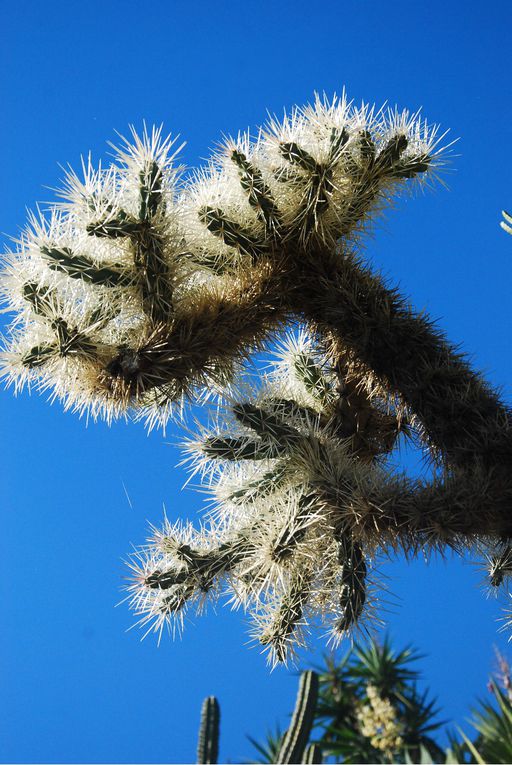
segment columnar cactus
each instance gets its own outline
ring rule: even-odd
[[[218,701],[213,695],[205,699],[202,706],[197,752],[197,763],[200,765],[215,765],[218,761],[218,755],[220,731],[220,707]]]
[[[298,693],[294,710],[290,724],[282,739],[276,759],[276,763],[295,763],[308,761],[303,758],[305,754],[314,720],[317,702],[319,681],[317,673],[310,670],[302,673],[300,680]]]
[[[149,632],[180,624],[185,607],[224,591],[253,612],[256,636],[275,662],[286,660],[309,624],[321,617],[337,641],[371,612],[371,563],[380,549],[416,551],[449,546],[456,550],[479,544],[490,563],[492,584],[499,585],[510,571],[512,437],[510,409],[433,324],[365,265],[355,252],[365,229],[399,192],[434,180],[444,161],[437,132],[416,115],[353,106],[344,99],[321,100],[261,129],[254,140],[246,135],[227,140],[205,168],[186,178],[174,164],[173,143],[155,131],[125,144],[113,166],[95,171],[88,163],[83,180],[70,173],[61,201],[46,219],[33,217],[15,252],[8,255],[1,288],[8,307],[16,314],[3,356],[3,376],[19,388],[28,382],[51,391],[69,407],[109,419],[130,413],[152,425],[166,423],[176,403],[217,392],[225,416],[186,447],[216,497],[216,512],[199,528],[168,521],[133,561],[134,577],[128,597]],[[239,378],[242,361],[289,322],[301,322],[304,334],[286,347],[272,372],[252,390]],[[437,470],[429,483],[386,472],[384,460],[400,436],[415,438],[425,445]]]
[[[319,687],[319,678],[316,672],[308,670],[301,674],[295,706],[292,714],[289,728],[276,741],[275,751],[269,752],[269,762],[282,763],[322,763],[323,759],[321,747],[315,743],[308,744],[315,719]],[[197,763],[217,764],[220,729],[220,707],[217,700],[213,695],[205,699],[202,706],[200,727],[199,731]]]

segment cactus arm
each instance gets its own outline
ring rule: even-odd
[[[498,395],[453,347],[427,317],[415,313],[396,289],[386,287],[383,281],[354,257],[324,250],[311,255],[294,273],[295,293],[288,298],[296,313],[316,326],[324,334],[330,330],[341,344],[356,353],[358,358],[401,397],[423,424],[430,440],[449,464],[467,467],[469,461],[486,465],[510,465],[512,461],[512,415]]]
[[[124,400],[127,406],[138,407],[145,393],[159,387],[165,392],[165,400],[174,400],[198,387],[209,385],[218,376],[225,380],[234,361],[247,355],[247,349],[260,346],[279,321],[284,321],[287,315],[274,280],[265,266],[234,280],[227,288],[214,292],[208,290],[198,296],[189,309],[174,317],[169,328],[165,327],[158,328],[140,346],[119,348],[98,376],[98,391],[107,399]]]
[[[308,742],[313,723],[317,700],[319,682],[317,673],[310,670],[302,673],[295,707],[290,725],[283,738],[277,755],[276,762],[286,764],[300,762]]]
[[[512,216],[508,213],[506,211],[502,211],[502,215],[504,219],[504,220],[500,222],[500,224],[501,228],[507,232],[507,233],[512,234]]]
[[[197,753],[197,761],[198,765],[215,765],[218,761],[218,755],[220,728],[220,707],[218,701],[213,695],[205,699],[202,706],[200,727],[199,731]]]

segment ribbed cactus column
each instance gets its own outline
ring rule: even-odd
[[[301,762],[305,765],[317,765],[323,762],[322,748],[317,744],[313,743],[307,746],[304,752]]]
[[[218,701],[213,695],[204,700],[201,713],[201,720],[198,740],[197,761],[198,765],[215,765],[218,761],[218,756],[220,729],[220,707]]]
[[[314,718],[318,694],[318,676],[315,672],[310,670],[302,673],[300,680],[297,698],[290,725],[283,737],[275,762],[284,764],[304,762],[303,758],[309,739]]]

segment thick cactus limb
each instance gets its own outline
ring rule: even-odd
[[[220,729],[220,707],[218,701],[213,695],[204,700],[201,713],[201,720],[198,740],[197,755],[197,761],[198,765],[215,765],[218,761],[218,756]]]
[[[276,763],[297,763],[301,761],[308,742],[314,719],[318,693],[318,676],[316,672],[310,670],[302,673],[296,702],[290,726],[284,735],[276,759]]]

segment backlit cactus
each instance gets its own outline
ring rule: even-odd
[[[118,151],[117,161],[105,170],[86,165],[84,181],[70,173],[60,204],[51,209],[49,219],[32,219],[15,252],[8,258],[2,293],[19,317],[4,362],[4,374],[19,385],[29,380],[50,388],[69,405],[111,417],[132,408],[139,412],[149,406],[156,418],[167,416],[166,404],[211,378],[223,380],[235,360],[282,322],[289,308],[281,279],[304,248],[334,246],[339,237],[354,238],[366,220],[375,215],[409,178],[421,178],[439,164],[435,132],[415,115],[378,112],[336,99],[292,112],[283,122],[272,121],[252,142],[247,135],[227,143],[206,168],[184,183],[180,183],[180,168],[173,167],[172,141],[162,139],[159,131],[134,137]],[[51,289],[53,309],[43,317],[27,294],[27,287],[43,294]],[[63,321],[74,339],[58,334]]]
[[[186,447],[215,498],[215,510],[197,530],[187,523],[167,523],[133,559],[129,598],[147,632],[180,626],[186,608],[223,593],[251,612],[256,640],[269,649],[272,662],[285,661],[311,625],[322,620],[335,641],[372,617],[372,568],[379,551],[399,550],[409,554],[448,547],[460,551],[478,544],[489,562],[492,584],[499,585],[510,572],[512,435],[510,409],[433,324],[364,264],[354,252],[364,231],[397,194],[435,179],[444,161],[437,133],[416,115],[353,106],[344,99],[322,100],[269,123],[255,135],[226,140],[204,169],[186,177],[174,163],[173,144],[156,130],[125,143],[110,168],[95,170],[87,163],[83,180],[70,173],[61,201],[46,217],[32,219],[15,252],[8,254],[0,286],[8,308],[15,313],[2,358],[3,377],[20,389],[26,382],[51,391],[69,407],[109,419],[128,414],[164,426],[177,402],[217,393],[223,414]],[[253,388],[240,378],[241,363],[289,322],[300,323],[304,334],[286,346],[273,370]],[[400,437],[412,437],[425,446],[436,468],[432,481],[415,480],[387,471],[385,461]]]
[[[165,624],[180,626],[185,608],[228,591],[233,602],[252,612],[255,638],[270,651],[271,662],[286,661],[294,646],[303,642],[304,631],[311,620],[323,619],[335,642],[355,628],[364,611],[369,581],[368,566],[378,547],[374,536],[357,529],[349,516],[351,504],[363,493],[377,493],[386,486],[386,475],[376,462],[379,455],[385,454],[406,424],[390,412],[375,392],[372,406],[367,394],[365,421],[350,421],[339,401],[340,386],[349,387],[332,369],[319,367],[320,358],[311,341],[304,336],[287,341],[272,373],[266,376],[260,389],[237,392],[248,396],[225,407],[225,419],[204,432],[199,440],[186,443],[195,470],[199,471],[215,500],[215,511],[202,530],[166,524],[132,560],[136,579],[130,587],[132,604],[148,628],[160,632]],[[357,397],[362,410],[363,393]]]

